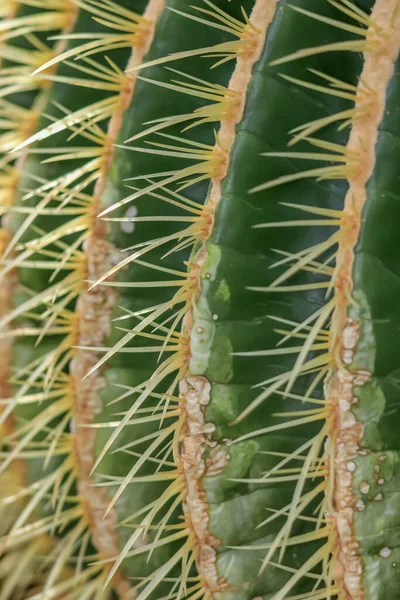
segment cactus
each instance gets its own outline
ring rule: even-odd
[[[400,598],[398,463],[396,416],[398,411],[396,183],[400,26],[399,0],[195,0],[190,4],[185,0],[8,0],[0,6],[0,259],[0,516],[0,600],[381,600]]]

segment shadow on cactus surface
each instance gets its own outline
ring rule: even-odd
[[[400,4],[399,0],[92,0],[2,0],[0,16],[0,600],[400,600],[400,362],[400,248],[398,244],[400,124]]]

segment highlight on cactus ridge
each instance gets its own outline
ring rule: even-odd
[[[0,18],[0,600],[387,600],[400,598],[399,309],[400,250],[397,231],[400,86],[400,4],[399,0],[152,0],[2,0]]]

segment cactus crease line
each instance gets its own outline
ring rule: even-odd
[[[180,383],[180,396],[185,407],[185,419],[181,442],[182,451],[180,457],[186,484],[186,494],[183,504],[185,514],[194,531],[197,548],[195,550],[197,569],[202,580],[207,600],[214,598],[215,593],[222,592],[226,587],[226,583],[217,573],[215,547],[220,543],[208,530],[209,522],[208,507],[202,487],[202,479],[206,471],[206,466],[202,456],[205,449],[210,442],[210,428],[205,421],[203,411],[210,399],[210,384],[206,378],[191,375],[189,371]],[[227,173],[229,165],[229,155],[235,139],[236,127],[242,119],[245,106],[247,88],[250,82],[253,68],[259,59],[264,46],[268,28],[274,17],[279,0],[267,3],[263,0],[257,0],[249,19],[253,41],[248,52],[239,55],[227,89],[237,93],[239,100],[236,110],[230,117],[221,122],[215,149],[223,154],[218,172],[211,180],[211,189],[206,208],[211,217],[209,228],[202,245],[191,264],[193,271],[199,274],[207,256],[206,241],[211,236],[213,228],[213,217],[218,202],[221,196],[221,183]],[[193,308],[185,316],[182,325],[185,337],[189,337],[194,321]]]
[[[340,367],[336,369],[328,384],[327,399],[337,410],[336,430],[332,431],[330,441],[334,446],[333,458],[335,475],[332,512],[327,514],[328,519],[332,519],[337,530],[339,549],[334,575],[335,579],[343,582],[345,593],[344,600],[362,600],[364,596],[361,559],[356,551],[359,546],[354,533],[354,510],[355,500],[352,489],[352,460],[357,453],[363,434],[363,426],[357,422],[351,410],[354,384],[361,385],[371,377],[370,373],[349,370],[358,340],[359,324],[347,316],[352,290],[352,272],[354,260],[354,249],[360,233],[362,212],[366,199],[366,185],[373,171],[375,160],[375,148],[378,136],[378,128],[384,114],[387,89],[394,72],[394,66],[400,50],[400,32],[397,0],[377,0],[371,14],[375,30],[385,33],[384,48],[377,52],[364,52],[364,64],[359,84],[374,92],[369,111],[365,118],[353,124],[347,148],[359,157],[360,170],[348,178],[349,187],[345,200],[344,216],[349,223],[339,245],[337,260],[338,267],[335,288],[337,301],[332,320],[333,343],[332,356],[340,356]],[[395,15],[397,27],[392,23]]]
[[[74,434],[75,450],[77,460],[78,488],[86,509],[86,517],[91,526],[91,532],[97,549],[104,559],[111,559],[119,554],[118,538],[115,526],[116,517],[115,510],[107,512],[109,501],[101,489],[92,486],[91,475],[95,461],[94,447],[96,435],[95,430],[84,426],[90,425],[101,411],[102,405],[99,394],[103,381],[101,373],[96,371],[85,377],[97,361],[96,354],[82,347],[87,346],[95,347],[102,344],[105,337],[109,334],[111,326],[111,313],[116,301],[116,292],[110,287],[98,286],[83,291],[78,298],[76,307],[77,345],[71,363],[70,369],[75,391],[75,410],[76,426]],[[96,218],[100,208],[100,200],[114,153],[113,147],[122,126],[124,112],[130,104],[134,95],[136,72],[126,79],[113,115],[110,120],[107,135],[108,146],[104,155],[103,168],[94,188],[94,222],[91,236],[84,244],[83,249],[86,259],[88,281],[96,281],[104,271],[112,266],[112,257],[117,252],[107,240],[107,223]],[[165,0],[150,0],[143,14],[143,33],[135,44],[127,66],[127,71],[142,64],[152,42],[157,21],[165,7]],[[131,597],[131,584],[118,570],[113,579],[113,584],[122,598]]]

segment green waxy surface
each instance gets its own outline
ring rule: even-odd
[[[246,600],[250,597],[253,598],[260,597],[264,600],[271,600],[275,594],[277,590],[282,589],[287,580],[288,574],[277,566],[270,565],[260,576],[259,566],[265,555],[265,550],[259,550],[247,551],[249,550],[237,551],[228,550],[219,555],[218,560],[218,571],[223,574],[230,583],[230,588],[223,592],[216,594],[216,600]],[[289,548],[287,554],[292,565],[296,568],[300,567],[306,554],[312,549],[308,547],[301,557],[296,549]],[[273,535],[259,541],[263,543],[267,543],[272,541]]]
[[[355,458],[354,493],[358,501],[364,503],[355,518],[355,534],[360,543],[360,551],[364,568],[364,584],[367,600],[399,599],[400,595],[399,583],[400,575],[399,549],[400,545],[399,433],[400,411],[399,393],[400,387],[399,353],[400,315],[398,299],[400,288],[400,256],[396,219],[399,208],[399,176],[392,159],[399,151],[400,126],[398,116],[400,97],[400,65],[398,60],[387,92],[385,112],[379,128],[374,169],[367,185],[367,196],[363,211],[360,237],[356,247],[353,273],[355,298],[359,306],[351,308],[350,316],[360,322],[360,337],[351,367],[354,371],[363,369],[370,373],[369,381],[355,388],[356,405],[354,411],[357,420],[365,426],[361,444],[366,454]],[[366,490],[366,483],[369,487],[369,494],[362,494],[360,487]]]
[[[247,290],[248,285],[269,285],[283,270],[272,267],[277,258],[276,249],[294,253],[326,238],[327,231],[313,227],[255,230],[252,225],[302,217],[291,208],[282,207],[281,202],[296,202],[341,210],[347,186],[342,181],[320,182],[305,180],[252,195],[247,194],[251,187],[282,175],[315,166],[313,162],[261,157],[262,152],[285,150],[289,138],[288,131],[302,123],[351,107],[351,102],[301,88],[280,78],[281,72],[307,79],[306,68],[311,67],[355,85],[362,66],[360,55],[340,53],[340,65],[330,53],[311,57],[303,67],[301,62],[272,68],[269,62],[299,48],[348,39],[348,34],[313,21],[295,11],[282,1],[267,36],[267,43],[260,61],[255,67],[249,88],[243,121],[238,127],[212,235],[206,245],[208,256],[201,272],[201,292],[194,309],[195,324],[192,330],[190,372],[207,378],[211,384],[211,397],[205,411],[206,421],[215,425],[214,440],[222,440],[219,448],[229,454],[229,461],[221,473],[204,477],[204,487],[209,505],[210,531],[220,539],[217,561],[218,574],[227,579],[228,588],[218,595],[218,600],[248,600],[259,595],[266,599],[272,597],[310,555],[313,543],[288,550],[285,557],[288,572],[269,566],[267,572],[258,575],[260,561],[267,551],[232,548],[272,541],[283,523],[283,519],[273,519],[265,526],[256,528],[271,512],[291,503],[294,487],[293,482],[263,484],[246,482],[247,478],[258,480],[279,461],[273,453],[294,451],[318,431],[318,423],[256,437],[251,450],[239,451],[241,443],[225,447],[225,439],[231,440],[260,428],[284,422],[286,418],[273,416],[278,412],[302,410],[298,402],[275,395],[243,421],[232,427],[232,422],[260,391],[253,386],[292,367],[294,358],[283,355],[277,358],[236,356],[232,353],[273,348],[279,340],[269,315],[301,322],[324,303],[324,290],[304,293],[264,294]],[[148,82],[138,81],[132,106],[126,114],[121,143],[143,129],[143,123],[172,114],[187,113],[194,100],[162,88],[154,89]],[[183,161],[159,156],[155,167],[153,155],[117,148],[103,200],[105,208],[125,198],[132,191],[125,188],[125,179],[184,167]],[[201,27],[167,12],[161,17],[148,60],[174,51],[202,46]],[[123,381],[125,385],[135,386],[152,373],[149,355],[125,354],[113,354],[106,370],[107,382]],[[111,241],[120,249],[176,232],[179,226],[156,222],[151,225],[135,222],[133,230],[125,233],[122,223],[112,224]],[[162,484],[134,483],[135,492],[118,500],[116,508],[121,521],[161,494]],[[148,194],[110,214],[119,217],[182,214]],[[118,304],[132,311],[155,305],[169,297],[163,289],[122,289]],[[110,455],[102,461],[101,472],[111,475],[126,473],[133,460],[116,460]],[[118,274],[119,281],[155,280],[141,264],[130,264],[126,271]],[[183,253],[176,253],[162,259],[163,252],[155,249],[149,255],[153,264],[182,269]],[[336,18],[334,7],[316,2],[298,1],[293,4]],[[208,79],[195,60],[176,62],[173,67],[204,79]],[[212,145],[212,127],[203,127],[181,136]],[[147,429],[126,427],[119,437],[119,447],[145,434]],[[204,202],[208,186],[200,184],[185,189],[183,194],[192,200]],[[346,143],[348,132],[331,127],[323,130],[323,136],[336,143]],[[142,72],[144,76],[163,81],[171,78],[164,68],[157,66]],[[126,560],[125,570],[133,576],[142,568],[141,560]],[[231,68],[216,69],[211,75],[226,85]],[[290,280],[297,285],[315,280],[315,275],[302,272]],[[300,521],[294,526],[295,533],[309,532],[311,525]],[[310,382],[303,379],[292,390],[303,395]],[[299,593],[310,590],[310,582],[301,581],[294,590]],[[173,27],[178,34],[166,44],[165,31]],[[99,451],[103,446],[108,434],[101,432],[98,438]],[[127,411],[136,396],[132,395],[120,408]],[[113,398],[112,387],[103,396],[104,403]],[[141,139],[130,143],[136,148],[146,148]],[[121,540],[125,542],[129,533],[120,528]],[[104,421],[110,413],[106,407],[99,420]],[[372,1],[358,4],[368,11]],[[135,180],[132,185],[142,187],[149,184]],[[146,340],[138,339],[132,345],[146,345]],[[115,343],[119,335],[115,333],[108,345]],[[179,127],[167,131],[179,136]],[[153,472],[144,466],[139,473]],[[180,1],[170,5],[181,9]],[[308,146],[299,143],[298,151]],[[315,391],[322,398],[321,387]],[[245,479],[238,483],[229,479]]]
[[[389,555],[384,557],[378,556],[372,556],[368,555],[364,557],[364,586],[370,597],[375,599],[386,598],[397,598],[398,592],[398,566],[400,559],[400,552],[399,548],[395,548]]]
[[[324,290],[301,292],[263,293],[247,290],[249,286],[268,286],[285,270],[271,267],[280,257],[276,250],[293,254],[328,237],[328,229],[312,227],[253,229],[256,224],[303,218],[294,208],[282,206],[283,201],[327,208],[342,209],[347,182],[302,180],[249,195],[249,188],[283,175],[315,167],[311,161],[259,156],[263,152],[284,151],[289,140],[288,131],[301,124],[351,107],[349,102],[300,87],[281,78],[281,73],[314,82],[305,72],[311,68],[355,84],[362,65],[359,55],[340,53],[340,60],[330,54],[322,54],[300,61],[272,67],[270,62],[299,48],[315,46],[348,38],[348,34],[320,24],[296,12],[283,0],[267,33],[267,43],[259,63],[254,67],[243,120],[237,128],[227,176],[222,185],[222,196],[217,208],[215,225],[207,247],[210,257],[202,269],[201,295],[194,312],[195,320],[192,336],[191,370],[196,369],[211,382],[211,400],[206,409],[206,420],[216,425],[214,439],[235,438],[288,420],[286,416],[276,417],[275,413],[309,410],[312,405],[273,395],[241,422],[232,426],[232,422],[262,390],[255,385],[292,368],[292,355],[241,357],[234,353],[273,349],[280,338],[274,328],[289,329],[272,321],[268,315],[301,322],[324,303]],[[257,526],[274,510],[279,510],[291,502],[294,486],[291,482],[277,483],[266,480],[265,484],[243,482],[235,488],[226,490],[224,499],[215,504],[215,488],[209,492],[210,512],[210,530],[223,541],[218,548],[218,572],[228,581],[228,589],[217,597],[226,600],[247,600],[257,596],[270,599],[290,577],[288,570],[278,573],[269,565],[267,571],[272,576],[257,575],[257,568],[241,568],[251,557],[256,564],[265,557],[267,550],[242,551],[228,547],[258,543],[269,534],[272,540],[284,522],[277,518],[258,530]],[[306,425],[254,437],[259,449],[243,479],[257,479],[280,461],[271,452],[292,452],[318,431],[318,423]],[[293,569],[304,563],[309,555],[311,544],[304,544],[285,554],[284,564]],[[337,19],[336,10],[324,3],[299,1],[289,3]],[[346,143],[347,130],[337,131],[336,127],[326,127],[321,137],[341,144]],[[286,284],[298,285],[325,279],[303,271],[290,278]],[[199,348],[198,326],[207,333],[204,343],[210,358],[205,369],[203,355]],[[297,379],[293,392],[303,396],[312,379],[308,376]],[[291,593],[304,593],[312,589],[312,584],[302,579]],[[305,522],[297,521],[292,532],[298,534],[309,530]],[[310,151],[306,144],[298,143],[295,151]],[[299,341],[292,337],[284,346],[296,346]],[[321,383],[313,394],[323,398]],[[372,2],[358,5],[368,11]],[[242,528],[237,526],[238,518],[245,524]],[[252,578],[257,578],[257,584],[252,586]],[[306,514],[313,514],[311,505]]]
[[[151,48],[145,60],[149,61],[179,51],[216,44],[232,38],[227,33],[206,27],[168,9],[175,9],[197,15],[184,0],[171,0],[159,19]],[[118,143],[122,144],[132,136],[144,130],[144,124],[156,118],[189,113],[204,104],[204,100],[175,92],[139,79],[136,84],[133,102],[126,112]],[[184,160],[159,157],[117,147],[102,200],[103,206],[107,207],[123,199],[132,192],[127,185],[145,186],[146,182],[125,180],[129,178],[185,167]],[[107,363],[105,374],[108,385],[102,396],[104,410],[98,421],[106,421],[109,414],[115,412],[114,406],[107,407],[108,402],[121,394],[121,390],[113,386],[114,381],[132,387],[147,380],[157,366],[157,355],[116,353]],[[126,231],[121,223],[112,224],[110,239],[118,249],[122,250],[136,243],[163,236],[177,230],[181,224],[155,223],[134,223],[134,231]],[[116,505],[118,520],[122,522],[160,496],[167,484],[134,482],[134,490],[125,492]],[[227,86],[234,65],[233,60],[214,71],[208,71],[213,59],[191,58],[166,65],[195,77]],[[118,306],[134,311],[149,307],[171,298],[171,288],[162,288],[119,288]],[[158,554],[154,553],[149,561],[146,554],[129,558],[123,564],[125,572],[132,577],[147,575],[173,555],[176,548],[163,546]],[[107,216],[125,216],[135,205],[138,216],[181,215],[179,210],[146,194],[134,204],[130,203]],[[136,460],[132,455],[120,453],[110,454],[100,464],[99,471],[104,474],[125,476]],[[138,264],[131,264],[127,269],[116,274],[118,281],[151,281],[163,279],[163,273],[152,270]],[[213,145],[215,123],[192,129],[188,134],[180,134],[182,126],[169,128],[166,133]],[[147,254],[143,259],[166,267],[185,271],[184,260],[188,259],[189,251],[173,254],[160,261],[165,249]],[[119,436],[116,449],[156,430],[157,425],[125,427]],[[172,79],[183,80],[182,76],[171,77],[171,73],[162,65],[142,70],[141,76],[164,82]],[[207,191],[207,182],[192,186],[184,191],[185,196],[203,204]],[[220,0],[215,4],[239,18],[240,8]],[[121,526],[118,531],[122,545],[126,543],[134,529]],[[132,394],[117,405],[119,411],[129,410],[136,396]],[[99,431],[97,446],[100,451],[109,436],[109,431]],[[150,463],[140,468],[139,475],[154,473],[154,465]],[[158,587],[154,595],[155,600],[169,587],[165,584]],[[110,346],[122,336],[116,330],[106,345]],[[140,139],[127,145],[144,148],[149,147]],[[146,345],[146,340],[139,337],[132,342],[134,346]],[[241,4],[250,13],[253,1],[249,0]],[[134,319],[120,323],[125,328],[134,326]],[[152,135],[151,141],[169,143],[165,139]],[[143,444],[132,449],[138,452],[143,451],[147,447]],[[121,316],[121,309],[117,308],[115,317]],[[154,535],[149,531],[149,540]]]

